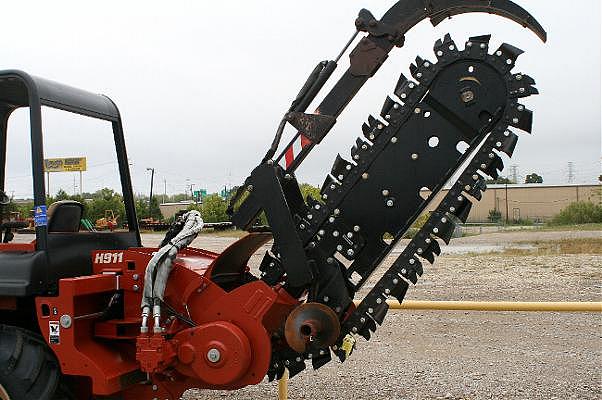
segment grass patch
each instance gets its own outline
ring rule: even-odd
[[[559,212],[548,224],[553,225],[582,224],[587,223],[602,223],[602,204],[597,204],[587,201],[582,201],[580,202],[573,202]]]
[[[602,238],[577,238],[575,239],[554,240],[546,241],[530,241],[516,242],[520,246],[529,246],[532,248],[511,247],[507,248],[502,251],[494,251],[487,253],[470,253],[467,255],[476,256],[482,255],[517,256],[545,256],[556,255],[579,254],[602,254]]]
[[[571,239],[548,241],[540,241],[530,242],[537,247],[538,254],[602,254],[602,238],[577,238],[575,239]]]
[[[536,229],[548,231],[593,231],[602,230],[602,223],[588,223],[584,224],[577,224],[555,225],[546,225],[536,228]]]

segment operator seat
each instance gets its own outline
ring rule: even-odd
[[[81,220],[83,213],[83,205],[77,201],[69,200],[62,200],[51,204],[48,210],[48,233],[61,232],[65,232],[74,233],[79,231]]]

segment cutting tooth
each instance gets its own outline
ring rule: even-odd
[[[412,91],[416,86],[417,84],[407,79],[404,74],[400,74],[400,77],[395,87],[394,94],[403,101],[406,102]]]
[[[482,197],[482,192],[486,190],[486,184],[484,179],[480,178],[478,178],[478,180],[471,185],[468,185],[468,187],[464,187],[463,190],[470,195],[476,199],[480,201]]]
[[[279,366],[276,370],[276,377],[279,381],[283,376],[285,371],[285,369],[284,365],[279,365]]]
[[[469,38],[469,42],[472,42],[474,47],[475,42],[477,44],[479,48],[481,48],[480,44],[484,44],[488,47],[491,37],[490,33],[486,35],[474,36]]]
[[[331,170],[331,175],[337,179],[338,181],[342,181],[352,168],[352,164],[348,161],[343,158],[338,153]]]
[[[376,118],[371,115],[368,116],[368,121],[369,125],[371,128],[375,128],[376,126],[377,121]]]
[[[267,373],[269,381],[271,381],[275,379],[279,379],[283,376],[285,369],[284,363],[283,360],[278,360],[277,364],[278,364],[277,368],[273,363]]]
[[[510,157],[512,156],[516,145],[518,140],[518,135],[507,129],[502,132],[492,136],[494,142],[494,147],[498,150],[503,152]],[[496,168],[501,171],[503,168],[503,164],[500,159],[501,167]]]
[[[404,280],[399,278],[391,278],[393,279],[397,279],[397,284],[391,289],[390,290],[390,295],[396,298],[400,303],[402,302],[409,287],[408,283]]]
[[[481,159],[478,168],[484,173],[494,179],[497,179],[499,175],[498,171],[502,171],[504,167],[503,161],[499,155],[494,152],[489,153]],[[491,159],[488,154],[492,154],[493,156]]]
[[[434,239],[429,236],[430,243],[425,243],[425,248],[421,256],[426,259],[432,264],[433,264],[435,260],[435,256],[439,256],[441,253],[440,244]],[[422,265],[420,265],[420,270],[416,270],[417,275],[420,276],[423,274]]]
[[[382,129],[370,129],[370,128],[365,122],[362,126],[362,130],[365,138],[374,143],[382,131]]]
[[[397,271],[403,276],[407,279],[414,284],[416,284],[418,279],[417,276],[417,268],[422,271],[422,264],[419,259],[414,256],[412,256],[409,260],[405,260],[400,262],[396,267]],[[422,248],[417,249],[417,253],[421,253],[425,250]]]
[[[364,136],[368,137],[368,136],[373,130],[368,124],[364,122],[362,125],[362,131],[364,135]]]
[[[448,245],[452,237],[455,229],[455,224],[450,217],[445,214],[434,214],[430,217],[433,219],[433,226],[431,229],[431,233],[436,236],[440,238]]]
[[[441,253],[441,249],[439,243],[435,240],[434,239],[431,243],[431,249],[435,255],[436,254],[438,257]],[[422,272],[420,272],[420,275],[422,275]]]
[[[320,193],[323,194],[336,189],[340,186],[338,182],[329,175],[328,174],[321,188]]]
[[[371,115],[369,115],[368,118],[368,124],[372,130],[379,130],[383,129],[384,125],[383,122],[376,118]]]
[[[388,119],[387,115],[390,115],[391,109],[397,104],[391,97],[387,96],[382,108],[380,114],[383,118]]]
[[[516,73],[512,75],[512,81],[515,82],[519,82],[525,85],[533,85],[536,83],[534,79],[528,75],[526,74],[520,73]]]
[[[375,332],[377,328],[376,323],[371,317],[369,314],[365,314],[365,322],[362,328],[357,332],[367,340],[369,340],[371,336],[371,332]]]
[[[371,335],[369,330],[366,326],[358,331],[358,335],[359,334],[367,340],[370,340]]]
[[[520,98],[529,96],[539,94],[539,91],[532,85],[535,85],[535,81],[529,76],[525,74],[517,73],[512,75],[511,79],[509,81],[509,94],[511,98]]]
[[[389,307],[384,298],[382,297],[378,297],[380,298],[382,302],[381,303],[374,306],[372,315],[371,316],[378,325],[382,325],[383,322],[389,308]]]
[[[509,65],[513,65],[520,54],[524,53],[524,51],[507,43],[504,43],[496,50],[495,55],[502,58],[505,64]]]
[[[472,57],[479,58],[483,59],[487,57],[488,53],[488,49],[489,41],[492,35],[482,35],[480,36],[475,36],[469,38],[465,45],[465,52]]]
[[[512,109],[509,116],[507,117],[507,121],[509,124],[526,132],[531,133],[532,127],[532,118],[533,112],[520,104],[516,104]]]
[[[456,45],[449,34],[450,33],[446,33],[443,40],[438,40],[436,41],[433,49],[438,59],[442,58],[447,54],[456,54],[458,50]]]
[[[299,362],[298,362],[294,359],[289,361],[289,366],[288,364],[287,368],[289,372],[289,378],[293,377],[304,370],[305,370],[306,366],[304,361],[303,359]]]
[[[411,74],[417,81],[421,81],[424,77],[425,69],[424,64],[425,62],[421,57],[417,56],[415,62],[415,64],[411,64],[409,69],[410,69]]]
[[[472,207],[472,203],[470,200],[466,199],[466,200],[462,202],[462,203],[455,207],[453,212],[449,211],[454,215],[458,218],[458,219],[464,223],[465,223],[468,217]]]
[[[307,204],[310,209],[314,209],[314,208],[317,204],[319,208],[322,204],[316,199],[312,197],[312,196],[308,194],[305,199],[306,204]]]
[[[417,262],[412,265],[412,271],[418,276],[422,276],[423,272],[423,265],[421,261],[417,259],[416,260]],[[427,250],[428,252],[428,249]]]
[[[435,257],[433,253],[427,250],[425,250],[421,256],[428,261],[429,261],[430,264],[434,264],[435,260]]]
[[[447,51],[452,52],[457,52],[457,47],[452,39],[450,34],[448,33],[447,32],[444,36],[443,42],[443,46],[446,47]]]
[[[331,353],[329,349],[328,348],[326,349],[319,350],[324,353],[322,354],[318,353],[313,355],[312,358],[312,365],[314,370],[316,370],[331,361]]]
[[[350,152],[352,156],[352,157],[355,161],[358,155],[359,157],[359,153],[366,151],[371,147],[371,145],[360,138],[358,137],[356,140],[356,144],[352,147]]]

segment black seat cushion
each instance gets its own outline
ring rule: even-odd
[[[80,224],[83,213],[83,205],[77,201],[69,200],[63,200],[51,204],[48,210],[48,232],[79,232]]]

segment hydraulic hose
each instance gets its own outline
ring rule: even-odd
[[[198,235],[204,225],[200,212],[192,210],[186,213],[181,217],[181,230],[155,253],[149,262],[146,269],[143,295],[141,304],[142,312],[142,317],[141,332],[144,333],[148,332],[148,318],[152,307],[154,323],[153,332],[161,332],[160,322],[161,312],[161,304],[163,300],[167,281],[169,277],[175,259],[179,250],[189,245]]]

